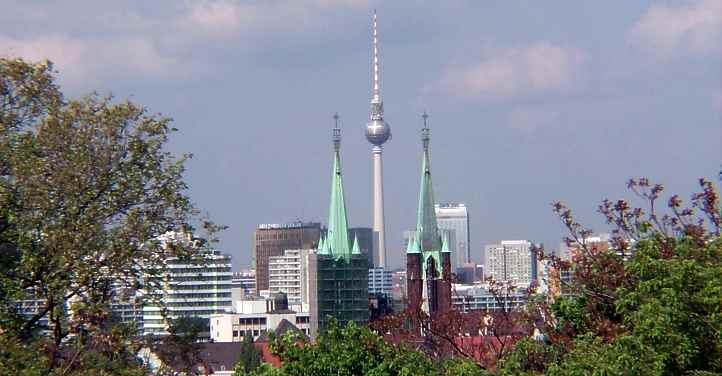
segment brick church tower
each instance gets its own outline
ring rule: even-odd
[[[429,314],[446,312],[452,309],[451,296],[451,262],[447,236],[441,234],[437,224],[432,185],[429,150],[430,130],[427,123],[428,116],[425,112],[422,116],[424,120],[422,131],[423,155],[416,231],[409,241],[406,254],[407,264],[407,283],[408,309],[414,312],[421,310]]]

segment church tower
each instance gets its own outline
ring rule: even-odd
[[[331,190],[327,234],[321,236],[317,250],[309,255],[308,273],[311,317],[311,335],[315,336],[317,332],[325,329],[329,317],[335,317],[340,325],[344,327],[349,320],[360,324],[368,321],[368,257],[360,252],[358,240],[349,236],[347,216],[343,186],[340,154],[341,132],[338,122],[340,116],[334,115],[335,125],[332,132],[332,140],[334,145]]]
[[[430,314],[451,310],[451,256],[446,236],[442,236],[438,226],[435,211],[430,163],[429,145],[430,141],[430,130],[427,123],[428,116],[425,112],[422,116],[424,123],[422,130],[422,141],[423,151],[420,188],[417,215],[417,222],[415,234],[409,242],[406,253],[407,261],[407,281],[408,309],[415,312],[420,309]]]

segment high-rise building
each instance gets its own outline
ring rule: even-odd
[[[408,307],[412,312],[421,309],[428,313],[445,312],[451,309],[451,256],[447,237],[442,235],[437,223],[434,201],[431,174],[429,150],[430,132],[427,123],[428,114],[423,113],[424,125],[422,129],[423,155],[416,231],[408,245],[406,254],[407,266],[407,283]]]
[[[453,241],[450,239],[449,245],[452,255],[452,271],[464,265],[471,262],[469,238],[469,219],[468,210],[465,204],[461,203],[442,203],[435,206],[439,229],[453,231],[455,239]]]
[[[309,250],[286,250],[282,256],[273,256],[269,258],[269,291],[271,294],[278,293],[285,293],[289,304],[296,305],[308,304],[308,281],[307,274]]]
[[[393,272],[385,270],[384,268],[369,268],[368,273],[368,289],[369,295],[381,295],[390,296],[392,292],[393,285],[392,280],[393,276]]]
[[[165,242],[189,242],[191,247],[197,250],[200,261],[192,259],[185,260],[173,257],[168,259],[165,269],[155,279],[160,288],[140,292],[146,295],[142,310],[142,334],[166,334],[168,319],[173,319],[181,317],[191,317],[207,319],[214,314],[232,312],[231,283],[232,277],[230,256],[202,244],[205,240],[190,238],[188,234],[176,233],[168,233],[160,239]],[[162,304],[154,304],[157,300]]]
[[[485,247],[485,256],[484,271],[486,276],[493,278],[498,281],[511,282],[517,284],[529,284],[537,280],[536,271],[536,255],[532,250],[532,243],[526,240],[506,240],[496,244],[490,244]]]
[[[368,303],[368,265],[367,256],[361,253],[358,239],[349,237],[348,225],[343,187],[340,154],[341,132],[338,126],[338,115],[334,115],[336,122],[333,132],[334,158],[332,176],[331,194],[327,232],[319,241],[319,245],[315,253],[309,254],[309,281],[311,320],[311,336],[315,335],[326,328],[328,316],[334,317],[343,327],[349,320],[358,323],[366,322],[369,316]]]
[[[256,284],[255,269],[246,269],[233,273],[231,285],[232,285],[232,299],[234,303],[246,297],[256,295]]]
[[[296,249],[312,249],[316,247],[321,231],[321,227],[320,223],[299,221],[287,224],[262,224],[257,227],[254,236],[254,261],[256,272],[256,288],[258,292],[269,289],[268,261],[270,256],[281,256],[285,250]]]
[[[377,20],[376,12],[374,12],[373,19],[373,79],[370,120],[366,125],[366,139],[373,145],[372,149],[373,163],[373,213],[374,249],[376,255],[374,258],[374,266],[384,268],[386,267],[385,232],[384,217],[383,186],[382,158],[383,144],[389,140],[391,136],[390,125],[384,121],[384,111],[380,91],[379,52],[378,43]]]

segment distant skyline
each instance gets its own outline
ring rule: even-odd
[[[64,92],[74,98],[95,90],[135,101],[174,119],[171,151],[193,153],[186,174],[192,200],[215,221],[231,227],[221,234],[220,249],[232,255],[235,270],[251,261],[253,231],[258,223],[288,223],[297,219],[326,222],[332,160],[331,130],[335,111],[341,115],[345,191],[350,227],[372,227],[372,163],[364,133],[371,90],[371,19],[374,8],[378,11],[385,119],[393,128],[393,138],[384,147],[384,183],[387,256],[391,266],[400,266],[404,257],[402,231],[414,228],[421,163],[421,113],[428,110],[435,194],[437,202],[464,202],[469,208],[472,259],[482,262],[484,245],[504,239],[527,239],[556,248],[565,232],[549,206],[555,199],[567,202],[582,222],[603,233],[608,230],[595,210],[602,198],[631,197],[624,185],[629,177],[646,176],[688,199],[700,177],[715,178],[722,162],[722,0],[672,1],[579,2],[485,1],[432,2],[349,0],[208,1],[53,2],[0,0],[0,55],[53,60]]]

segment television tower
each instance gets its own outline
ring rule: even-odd
[[[385,231],[384,218],[383,185],[382,158],[383,144],[391,138],[390,125],[383,120],[383,104],[380,93],[379,63],[377,21],[376,11],[374,9],[373,20],[373,77],[370,120],[366,126],[366,139],[372,144],[373,166],[373,222],[374,248],[378,254],[374,257],[375,267],[386,268]]]

